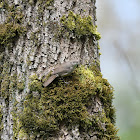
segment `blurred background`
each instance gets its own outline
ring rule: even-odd
[[[115,98],[113,102],[116,108],[116,113],[117,117],[116,122],[116,126],[120,129],[118,134],[122,140],[140,140],[140,71],[139,73],[140,67],[140,0],[97,0],[96,4],[97,8],[97,19],[98,31],[101,33],[102,37],[99,43],[101,48],[100,52],[102,53],[101,58],[101,70],[103,74],[103,77],[109,80],[110,84],[114,87],[115,91]]]

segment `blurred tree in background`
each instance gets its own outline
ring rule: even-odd
[[[104,76],[108,79],[115,89],[115,96],[114,104],[117,110],[117,125],[119,129],[119,135],[121,136],[121,140],[140,140],[140,135],[139,131],[140,125],[140,86],[140,76],[139,72],[140,68],[140,60],[139,62],[140,56],[139,54],[140,50],[139,46],[140,42],[139,35],[140,37],[140,14],[139,16],[140,10],[140,0],[129,0],[131,1],[123,0],[124,1],[118,0],[107,0],[101,1],[101,0],[97,2],[97,19],[98,19],[97,23],[99,32],[102,34],[102,39],[100,40],[101,52],[102,53],[101,58],[101,70]]]

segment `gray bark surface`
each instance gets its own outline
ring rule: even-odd
[[[22,102],[25,97],[29,92],[28,84],[29,82],[29,77],[34,74],[37,74],[40,78],[43,76],[48,74],[56,65],[64,63],[74,59],[78,60],[81,59],[82,64],[89,64],[99,60],[98,44],[96,39],[92,40],[86,38],[84,41],[76,39],[74,42],[67,38],[58,40],[56,41],[54,36],[57,31],[56,28],[55,23],[60,24],[60,19],[63,15],[68,14],[68,11],[72,10],[73,12],[82,16],[86,16],[90,15],[93,19],[93,23],[95,24],[96,11],[95,10],[95,0],[55,0],[53,5],[49,6],[45,9],[43,9],[43,14],[41,18],[38,12],[39,6],[37,1],[32,5],[28,4],[29,0],[8,0],[9,5],[15,4],[17,7],[21,7],[24,17],[23,25],[26,27],[27,31],[25,36],[21,36],[12,44],[9,46],[13,49],[9,50],[7,47],[4,52],[5,62],[8,57],[8,63],[12,64],[9,70],[10,75],[17,74],[20,79],[25,81],[25,86],[23,91],[16,90],[12,95],[13,97],[9,101],[8,107],[5,100],[1,96],[0,102],[3,109],[3,130],[1,134],[1,140],[13,140],[13,123],[12,112],[14,101],[15,100],[19,101],[17,106],[19,109],[22,108]],[[81,135],[79,132],[77,126],[70,132],[65,128],[61,128],[61,135],[56,138],[51,138],[57,140],[82,140],[87,139],[96,140],[97,138],[96,136],[97,132],[85,134]],[[97,98],[93,99],[93,104],[90,110],[91,113],[95,112],[102,111],[102,106],[100,100]],[[6,11],[0,11],[0,24],[4,23],[7,15]],[[32,35],[34,37],[32,40]]]

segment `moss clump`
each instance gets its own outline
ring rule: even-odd
[[[8,44],[15,40],[17,36],[18,37],[21,33],[22,34],[24,30],[23,31],[23,27],[22,27],[18,24],[8,23],[6,24],[0,24],[0,46],[3,46]]]
[[[7,0],[0,0],[0,8],[3,9],[8,9],[8,4]]]
[[[77,70],[78,75],[80,73],[81,74],[80,79],[81,84],[85,84],[84,85],[87,83],[89,83],[93,84],[95,80],[95,75],[94,77],[93,71],[89,70],[91,69],[88,69],[84,70],[86,69],[82,66],[78,69]]]
[[[16,41],[16,40],[21,34],[25,33],[26,30],[24,29],[26,28],[21,25],[23,17],[23,15],[20,9],[16,8],[15,7],[14,5],[10,6],[9,7],[7,0],[6,2],[2,2],[6,4],[3,5],[3,9],[4,8],[8,11],[7,14],[8,15],[6,20],[5,23],[1,24],[0,25],[0,50],[2,50],[11,43],[15,41]]]
[[[25,130],[21,128],[18,134],[19,139],[29,139],[29,137],[25,131]]]
[[[91,37],[95,36],[95,37],[98,41],[101,37],[99,33],[97,31],[96,26],[93,25],[93,21],[91,17],[92,16],[85,16],[81,17],[80,15],[76,14],[74,14],[71,10],[68,15],[69,16],[64,15],[61,17],[60,22],[61,22],[60,35],[66,34],[68,35],[72,33],[78,38],[87,37],[85,36]]]
[[[55,0],[47,0],[46,2],[46,6],[50,6],[54,1]]]
[[[17,88],[20,92],[24,90],[25,86],[24,80],[19,80],[21,81],[17,81]]]
[[[40,80],[39,82],[37,75],[35,74],[36,75],[32,75],[28,78],[32,81],[29,83],[29,89],[32,91],[36,91],[41,92],[42,90],[42,84]]]
[[[113,93],[113,89],[105,79],[103,79],[99,71],[97,72],[94,66],[94,72],[93,67],[87,68],[81,66],[74,71],[70,76],[64,77],[68,84],[64,83],[61,79],[57,79],[46,88],[42,86],[43,83],[38,79],[37,75],[31,75],[30,80],[29,86],[30,92],[26,97],[23,103],[23,110],[17,114],[17,119],[20,125],[20,128],[17,132],[20,132],[21,128],[28,136],[32,134],[35,138],[39,133],[41,138],[46,138],[52,136],[56,136],[59,132],[61,126],[66,125],[70,130],[74,126],[78,125],[81,132],[83,131],[88,133],[90,131],[92,132],[97,131],[101,132],[96,136],[101,139],[115,139],[115,140],[119,139],[116,134],[117,134],[117,130],[114,126],[115,119],[114,116],[114,108],[112,105]],[[97,113],[90,114],[88,110],[93,104],[93,98],[99,98],[103,105],[103,109]],[[15,135],[15,138],[19,137]],[[34,95],[38,94],[39,96]]]

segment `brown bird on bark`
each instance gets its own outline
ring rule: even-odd
[[[66,76],[70,74],[80,63],[80,61],[78,60],[71,60],[71,61],[63,63],[60,65],[55,67],[53,71],[51,73],[51,78],[50,76],[48,80],[44,82],[43,86],[46,87],[56,78],[62,76]]]

